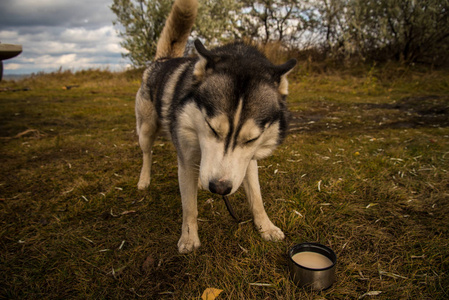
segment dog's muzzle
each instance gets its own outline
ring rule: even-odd
[[[232,183],[231,181],[221,180],[213,180],[209,182],[209,190],[213,193],[215,193],[221,195],[227,195],[231,192],[232,188]]]

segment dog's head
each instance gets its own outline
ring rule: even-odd
[[[197,85],[194,96],[194,101],[185,106],[182,114],[189,115],[189,125],[184,126],[185,134],[189,134],[199,145],[201,152],[201,160],[199,172],[199,176],[202,186],[212,192],[223,195],[231,194],[236,191],[243,181],[249,162],[267,157],[285,137],[287,131],[288,117],[285,100],[288,90],[287,74],[296,65],[296,60],[291,60],[281,65],[274,65],[253,47],[242,44],[233,44],[209,51],[197,40],[194,45],[200,57],[194,68],[194,79]]]

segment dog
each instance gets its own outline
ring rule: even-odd
[[[254,47],[241,42],[235,42],[209,50],[197,39],[194,44],[198,57],[183,57],[185,47],[197,14],[198,0],[175,0],[158,42],[155,59],[144,72],[141,86],[137,92],[135,105],[138,137],[143,154],[143,163],[137,189],[146,189],[151,184],[152,146],[157,135],[164,131],[172,141],[177,151],[179,185],[182,203],[182,227],[181,236],[177,245],[180,253],[187,253],[199,248],[197,214],[197,194],[199,186],[215,194],[231,195],[243,184],[255,225],[264,240],[277,241],[284,239],[284,233],[270,221],[264,208],[259,184],[257,160],[267,157],[285,138],[288,127],[288,111],[286,107],[286,98],[288,91],[287,75],[297,63],[294,58],[281,65],[274,65]]]

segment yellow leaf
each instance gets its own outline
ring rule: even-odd
[[[202,300],[214,300],[223,290],[212,288],[207,288],[203,293],[201,297]]]

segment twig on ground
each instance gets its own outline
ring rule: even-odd
[[[264,283],[249,283],[250,286],[254,286],[265,287],[272,287],[273,285],[274,284]]]
[[[408,279],[408,277],[403,276],[389,272],[385,271],[379,270],[379,274],[381,278],[382,276],[383,275],[389,277],[395,278]]]
[[[382,291],[370,291],[360,296],[358,299],[362,299],[367,296],[376,296],[382,293]]]

